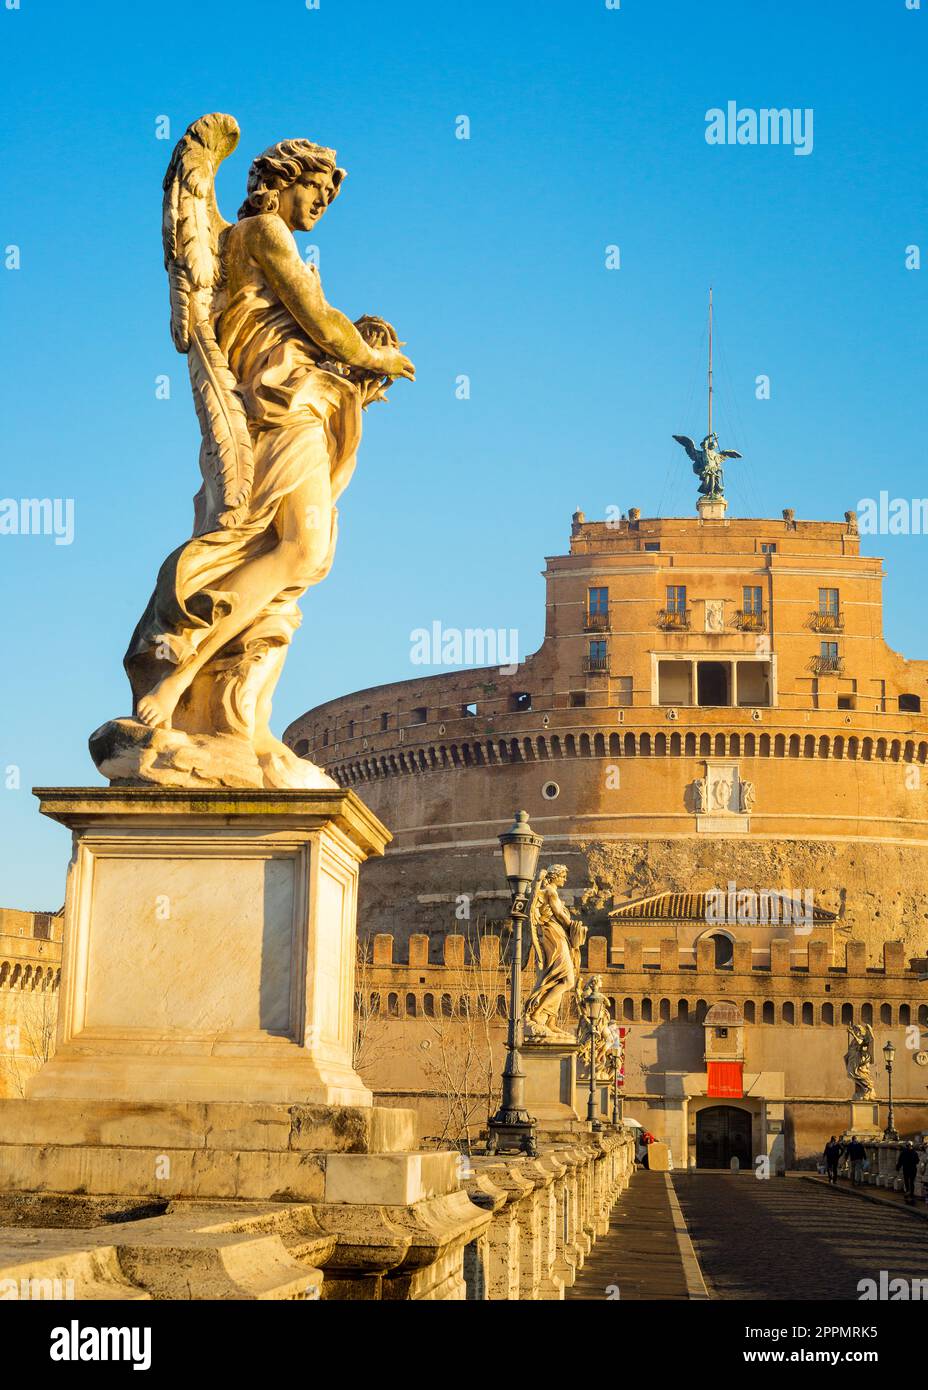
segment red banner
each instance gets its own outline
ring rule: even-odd
[[[743,1062],[721,1061],[708,1061],[708,1080],[707,1095],[711,1097],[730,1098],[743,1098]]]

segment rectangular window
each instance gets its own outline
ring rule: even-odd
[[[350,740],[355,737],[355,722],[352,718],[347,721],[347,738]]]
[[[574,691],[569,693],[568,700],[569,707],[574,708],[586,707],[586,693]]]
[[[608,589],[604,587],[588,588],[588,610],[589,614],[604,615],[608,614]]]
[[[777,547],[776,543],[768,542],[762,542],[760,546],[760,552],[763,554],[773,554],[777,552]]]
[[[598,662],[605,663],[607,652],[607,644],[605,640],[592,640],[589,644],[589,654],[591,662]]]
[[[410,719],[410,724],[422,724],[427,722],[427,707],[416,707],[411,710]]]
[[[834,641],[822,641],[820,644],[820,656],[823,661],[834,662],[838,661],[838,643]]]
[[[390,718],[389,713],[381,713],[380,720],[380,731],[387,731],[389,727],[389,720]]]
[[[832,588],[819,588],[819,608],[818,610],[820,615],[837,616],[839,611],[839,590]]]
[[[852,696],[837,696],[837,708],[843,710],[852,710],[854,707],[854,701]]]
[[[668,611],[679,613],[685,612],[687,591],[685,586],[667,586],[667,601],[666,606]]]
[[[643,549],[647,552],[660,552],[660,542],[645,542]]]
[[[758,586],[745,586],[743,589],[743,610],[745,614],[758,615],[762,613],[762,587]]]
[[[470,702],[463,705],[462,710],[462,717],[475,717],[478,712],[478,706],[476,702]]]

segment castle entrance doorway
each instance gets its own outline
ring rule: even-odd
[[[737,1158],[740,1168],[752,1168],[751,1139],[752,1116],[749,1111],[732,1106],[715,1106],[699,1110],[696,1116],[696,1162],[698,1168],[730,1168],[732,1158]]]

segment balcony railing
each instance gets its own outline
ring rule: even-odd
[[[583,660],[583,668],[586,673],[592,673],[607,672],[609,668],[608,657],[590,656],[586,656]]]
[[[608,611],[606,612],[586,612],[584,619],[584,627],[586,631],[605,631],[609,629],[610,624]]]
[[[755,611],[737,610],[734,615],[734,624],[739,630],[753,632],[766,630],[766,613],[762,611]]]
[[[840,674],[844,672],[844,660],[839,656],[817,656],[812,658],[811,667],[813,673],[817,675]]]
[[[809,616],[809,625],[812,630],[820,632],[836,632],[843,631],[845,626],[844,612],[829,612],[813,611]]]
[[[659,627],[665,630],[685,630],[690,628],[691,610],[687,609],[662,609],[658,611],[657,623]]]

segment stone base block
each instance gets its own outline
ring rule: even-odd
[[[268,1102],[369,1107],[373,1098],[352,1067],[356,890],[359,864],[369,855],[382,853],[388,834],[357,797],[341,789],[312,791],[187,791],[174,788],[40,789],[41,811],[73,829],[74,850],[66,893],[63,961],[56,1055],[29,1081],[29,1097],[136,1102]]]
[[[539,1040],[523,1043],[521,1054],[525,1078],[525,1093],[526,1107],[541,1129],[565,1128],[581,1120],[574,1104],[576,1081],[576,1045],[559,1041],[548,1042]]]
[[[332,1107],[229,1104],[128,1105],[119,1103],[29,1100],[0,1102],[0,1192],[75,1193],[137,1197],[292,1201],[363,1200],[346,1195],[353,1180],[356,1187],[372,1162],[391,1192],[422,1193],[452,1190],[447,1184],[456,1171],[457,1154],[410,1154],[416,1135],[416,1116],[412,1111],[374,1107]],[[359,1176],[349,1180],[343,1159],[365,1159],[368,1154],[377,1156],[351,1170]],[[396,1202],[418,1200],[419,1196],[395,1197]]]
[[[850,1111],[848,1127],[843,1138],[850,1138],[855,1135],[862,1140],[882,1139],[882,1129],[879,1122],[879,1102],[863,1101],[851,1101],[849,1107]]]

